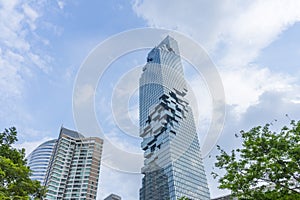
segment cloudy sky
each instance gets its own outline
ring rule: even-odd
[[[183,1],[149,0],[123,1],[119,0],[99,1],[59,0],[55,1],[37,0],[22,1],[16,0],[1,0],[0,5],[0,124],[1,129],[15,125],[19,133],[18,147],[25,147],[28,153],[42,142],[57,137],[61,126],[76,130],[77,126],[73,118],[73,90],[75,81],[81,65],[92,50],[100,43],[118,33],[137,28],[153,27],[178,31],[196,41],[208,54],[217,68],[223,83],[226,100],[226,118],[218,143],[226,149],[233,149],[241,144],[233,136],[242,129],[247,130],[256,125],[273,122],[275,131],[283,124],[288,124],[289,118],[298,120],[300,116],[300,45],[300,1],[261,0],[211,1],[197,0]],[[137,125],[138,116],[137,107],[138,100],[137,79],[126,79],[128,74],[138,77],[140,72],[137,67],[144,65],[147,49],[125,55],[114,61],[98,83],[97,88],[85,88],[82,92],[82,100],[92,94],[95,101],[95,110],[98,122],[103,128],[107,138],[121,149],[137,154],[141,153],[139,147],[140,140],[136,135],[134,126],[130,134],[130,128],[122,127],[122,115],[123,107],[115,109],[113,98],[118,103],[124,95],[129,95],[126,110],[133,125]],[[125,200],[138,199],[138,190],[141,184],[141,175],[134,173],[125,173],[103,166],[101,172],[98,199],[102,199],[110,193],[120,194]],[[195,76],[192,69],[186,63],[185,68],[187,81],[191,87],[197,102],[199,139],[204,138],[212,114],[210,94],[201,75]],[[210,175],[215,160],[213,156],[217,153],[214,148],[204,160],[211,196],[215,197],[227,193],[217,189],[217,183]],[[127,83],[127,87],[132,89],[129,93],[127,89],[122,90],[122,83]],[[127,40],[118,44],[126,45]],[[116,116],[121,118],[116,120]]]

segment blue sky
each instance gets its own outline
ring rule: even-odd
[[[207,52],[217,67],[223,83],[226,99],[226,118],[222,133],[218,143],[226,149],[233,149],[241,144],[233,139],[235,133],[242,129],[246,130],[256,125],[278,120],[274,126],[275,131],[282,124],[287,124],[289,120],[285,114],[294,119],[299,119],[300,97],[300,63],[299,59],[300,55],[300,1],[291,1],[201,1],[193,0],[189,2],[160,0],[112,1],[70,1],[66,0],[48,1],[44,0],[36,1],[2,0],[0,6],[0,128],[16,126],[19,133],[18,147],[25,147],[28,153],[43,141],[57,137],[61,125],[72,129],[76,129],[73,117],[72,104],[74,82],[81,65],[91,50],[104,40],[115,34],[135,28],[154,27],[175,30],[190,37],[201,45]],[[104,123],[105,131],[108,138],[122,149],[138,153],[140,139],[129,135],[125,135],[117,127],[112,117],[110,106],[112,92],[123,75],[137,66],[144,64],[147,50],[129,53],[115,61],[99,83],[95,95],[96,102],[100,102],[95,107],[99,123]],[[137,174],[122,173],[103,166],[101,173],[98,200],[113,192],[122,196],[125,200],[138,199],[138,192],[141,182],[141,176]],[[211,99],[201,75],[193,76],[192,70],[186,65],[187,80],[193,90],[197,99],[199,114],[199,137],[203,137],[210,121],[211,111]],[[204,161],[210,187],[211,196],[215,197],[227,192],[217,190],[217,183],[210,175],[214,161],[215,149],[213,149],[211,158],[205,157]],[[131,95],[129,106],[133,124],[137,122],[137,92]],[[129,87],[136,88],[138,84],[133,81]]]

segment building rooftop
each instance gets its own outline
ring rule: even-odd
[[[83,138],[85,137],[81,134],[75,131],[62,127],[61,126],[60,134],[65,134],[73,138]]]
[[[115,194],[111,194],[104,199],[105,200],[121,200],[121,197]]]

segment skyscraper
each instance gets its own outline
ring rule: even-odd
[[[144,166],[141,171],[144,175],[140,192],[140,200],[175,200],[184,196],[193,200],[205,200],[210,198],[206,177],[200,153],[200,148],[194,120],[193,113],[188,101],[185,97],[188,91],[185,80],[178,46],[176,41],[168,35],[160,44],[149,52],[147,59],[147,64],[144,66],[142,75],[140,79],[140,85],[139,89],[140,135],[143,139],[141,146],[144,151]]]
[[[28,155],[27,160],[28,165],[32,171],[32,173],[30,177],[32,180],[36,180],[40,181],[43,186],[44,182],[44,181],[48,166],[53,150],[57,140],[55,138],[54,140],[50,140],[45,142],[40,145]]]
[[[48,191],[45,199],[50,200],[50,199],[79,200],[83,199],[88,200],[92,200],[96,199],[98,182],[103,142],[104,141],[96,137],[85,138],[82,134],[65,128],[61,128],[59,137],[54,149],[45,180]]]

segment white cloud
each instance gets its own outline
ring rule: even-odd
[[[200,75],[197,76],[195,75],[191,77],[186,77],[188,85],[188,89],[189,91],[187,97],[188,98],[193,111],[194,118],[197,128],[198,135],[200,142],[204,142],[204,139],[208,132],[210,123],[211,123],[211,118],[213,110],[213,108],[211,96],[208,88],[205,82],[201,77]]]
[[[3,96],[2,100],[8,96],[9,95],[15,96],[19,96],[21,93],[20,89],[22,85],[22,80],[21,76],[16,72],[18,72],[18,68],[14,67],[14,62],[18,63],[18,59],[22,60],[24,58],[23,57],[10,51],[8,51],[4,52],[0,51],[0,92]],[[15,57],[12,63],[9,63],[7,60],[13,58],[11,57]]]
[[[219,28],[220,24],[218,20],[221,20],[220,15],[224,14],[223,8],[226,1],[219,2],[216,4],[212,1],[201,1],[193,0],[188,2],[182,1],[162,1],[156,0],[152,1],[148,0],[140,1],[141,0],[136,0],[133,6],[133,8],[137,15],[145,19],[150,26],[174,29],[188,34],[195,38],[203,44],[208,48],[214,46],[219,34]]]
[[[228,52],[224,59],[224,64],[237,64],[237,65],[249,62],[257,56],[263,48],[267,46],[272,42],[285,30],[292,25],[300,20],[300,1],[284,1],[277,0],[275,1],[253,1],[246,9],[241,12],[237,13],[236,18],[232,20],[230,20],[226,31],[224,30],[223,40],[228,44]],[[238,55],[239,59],[236,59]]]
[[[36,148],[43,143],[52,139],[54,139],[49,137],[45,137],[41,139],[36,141],[26,141],[22,143],[20,143],[14,144],[14,147],[18,149],[20,149],[24,148],[25,150],[26,157],[27,156]]]
[[[141,67],[136,67],[122,76],[115,85],[113,89],[113,94],[111,102],[112,113],[116,124],[120,129],[126,133],[139,138],[138,117],[138,106],[137,102],[138,98],[137,99],[138,90],[139,78],[141,74]]]
[[[50,70],[51,72],[51,67],[48,66],[48,61],[49,57],[45,55],[44,54],[43,58],[39,55],[31,52],[29,54],[28,52],[28,57],[31,61],[32,63],[33,64],[43,71],[43,72],[48,73]]]
[[[1,94],[0,106],[2,107],[0,115],[1,121],[10,121],[5,113],[12,112],[20,113],[21,108],[17,102],[24,96],[24,86],[28,78],[30,78],[34,69],[39,68],[44,72],[48,72],[51,68],[48,66],[49,56],[45,55],[41,56],[38,47],[40,41],[35,38],[39,38],[35,32],[37,24],[37,19],[41,16],[42,10],[37,11],[33,6],[18,0],[7,1],[3,0],[0,3],[0,49],[0,96]]]
[[[25,4],[22,6],[25,16],[27,16],[28,20],[27,18],[27,23],[28,23],[31,29],[32,30],[36,29],[35,20],[36,22],[36,20],[39,16],[39,14],[31,7],[27,4]]]
[[[129,117],[131,120],[131,121],[134,125],[138,127],[139,125],[139,112],[138,101],[135,105],[128,108],[128,113]]]
[[[60,9],[63,10],[65,6],[66,3],[64,1],[58,0],[57,3]]]
[[[92,102],[92,99],[95,93],[95,90],[92,85],[86,84],[79,87],[78,86],[78,90],[75,91],[75,94],[74,103],[79,106],[83,106]]]
[[[222,44],[222,48],[227,49],[223,58],[223,64],[234,65],[246,64],[258,55],[260,50],[270,44],[280,34],[291,25],[300,20],[300,2],[296,0],[282,1],[278,0],[272,1],[262,1],[258,0],[254,1],[202,1],[193,0],[188,2],[178,0],[171,3],[165,0],[136,0],[133,6],[133,8],[137,15],[145,19],[150,26],[175,29],[190,35],[211,52],[219,47],[217,46]]]
[[[105,136],[107,140],[108,140],[115,146],[123,151],[137,154],[141,154],[142,152],[138,144],[137,146],[135,145],[138,142],[135,140],[131,141],[129,136],[125,134],[117,128],[113,128],[110,132],[105,133]]]
[[[226,100],[227,104],[234,107],[233,111],[234,110],[237,115],[241,115],[252,105],[259,103],[259,98],[263,93],[271,91],[283,91],[288,90],[292,88],[294,79],[288,75],[272,73],[268,68],[260,68],[256,66],[250,66],[246,68],[238,68],[227,70],[229,69],[220,70],[220,72],[224,86],[226,96]]]
[[[1,29],[0,36],[0,40],[5,46],[24,50],[28,50],[29,48],[29,44],[25,40],[22,34],[22,20],[25,18],[24,13],[22,13],[16,9],[17,4],[18,6],[18,1],[16,0],[8,1],[2,0],[0,3],[1,7],[0,8],[0,19],[1,17],[0,24]]]
[[[150,26],[174,29],[185,33],[191,36],[206,48],[210,54],[214,55],[215,63],[220,66],[220,73],[225,89],[226,100],[229,105],[235,106],[235,110],[238,115],[245,112],[248,107],[258,103],[259,96],[266,92],[274,90],[283,90],[292,87],[292,75],[278,74],[273,72],[267,67],[254,66],[251,64],[261,51],[276,39],[285,30],[300,20],[300,1],[294,1],[252,1],[201,1],[193,0],[188,3],[181,1],[170,1],[146,0],[141,1],[136,0],[132,7],[137,15],[145,19]]]

